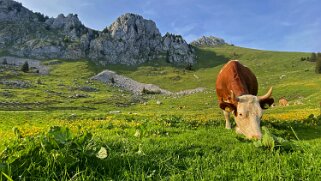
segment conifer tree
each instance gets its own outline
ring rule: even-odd
[[[310,60],[312,62],[316,62],[317,56],[317,54],[313,52],[311,55]]]
[[[29,65],[27,61],[22,65],[21,70],[26,73],[27,72],[29,71]]]
[[[316,63],[315,71],[317,74],[321,74],[321,56],[317,56]]]

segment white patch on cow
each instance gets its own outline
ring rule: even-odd
[[[235,119],[239,132],[243,133],[246,137],[251,138],[256,138],[260,139],[262,135],[261,132],[260,127],[260,123],[263,112],[260,106],[259,101],[257,97],[252,95],[244,95],[238,97],[237,114],[235,118]]]

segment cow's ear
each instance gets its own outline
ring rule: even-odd
[[[271,106],[274,102],[274,99],[272,98],[266,98],[268,99],[260,100],[260,106],[262,109],[266,109]]]
[[[233,104],[225,102],[221,102],[223,103],[220,103],[220,107],[221,109],[226,111],[229,112],[230,112],[234,111],[235,116],[237,113],[237,107]]]

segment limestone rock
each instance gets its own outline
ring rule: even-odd
[[[223,39],[212,36],[202,36],[202,37],[192,42],[191,41],[191,45],[196,46],[205,46],[214,47],[227,44]]]
[[[70,14],[66,17],[62,14],[60,14],[56,17],[58,18],[50,18],[45,21],[46,24],[52,29],[58,29],[63,30],[63,32],[69,36],[65,36],[65,38],[70,38],[70,40],[65,39],[64,41],[68,41],[72,40],[74,41],[79,39],[81,35],[85,34],[88,31],[86,27],[82,24],[78,18],[77,14]]]
[[[162,37],[154,22],[150,20],[146,20],[141,16],[129,13],[121,16],[109,27],[99,34],[99,37],[91,42],[89,57],[92,59],[101,60],[100,63],[105,64],[110,63],[117,64],[117,63],[129,65],[136,65],[156,58],[166,54],[167,62],[179,64],[195,63],[195,60],[193,48],[189,46],[181,36],[169,34],[169,33]]]
[[[195,62],[194,49],[179,35],[175,35],[168,33],[162,38],[162,43],[163,51],[167,52],[166,57],[167,61],[171,63],[179,64],[183,63],[188,64],[194,64]]]
[[[160,88],[156,85],[150,84],[141,83],[129,78],[118,74],[114,72],[109,70],[106,70],[102,72],[91,78],[93,80],[97,80],[107,84],[112,85],[139,95],[140,94],[148,93],[157,94],[171,94],[171,92]]]
[[[13,0],[0,0],[0,50],[19,57],[41,59],[90,59],[94,61],[98,64],[116,64],[135,65],[159,58],[165,58],[169,63],[180,64],[192,64],[196,62],[193,48],[187,44],[181,36],[167,33],[163,38],[155,23],[151,20],[145,20],[142,16],[130,13],[127,13],[121,16],[113,23],[102,31],[96,31],[86,27],[83,25],[76,14],[70,14],[66,16],[61,14],[54,18],[49,18],[39,13],[34,13]]]
[[[37,19],[37,17],[33,12],[22,6],[22,4],[11,0],[0,0],[0,21],[6,21],[10,22],[15,21],[13,22],[20,21],[28,21],[32,20]]]

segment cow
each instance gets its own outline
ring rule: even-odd
[[[279,105],[282,106],[289,106],[288,100],[284,97],[281,97],[279,100]]]
[[[260,127],[261,118],[263,113],[262,109],[266,109],[266,105],[270,106],[274,103],[274,99],[271,98],[272,92],[272,86],[265,95],[261,96],[257,96],[258,90],[258,83],[256,77],[249,68],[243,65],[237,60],[231,60],[223,66],[217,77],[216,84],[216,92],[218,99],[219,106],[223,111],[226,122],[225,128],[231,129],[230,116],[230,112],[234,113],[234,116],[236,124],[236,132],[240,134],[244,134],[248,139],[261,139],[262,135]]]

